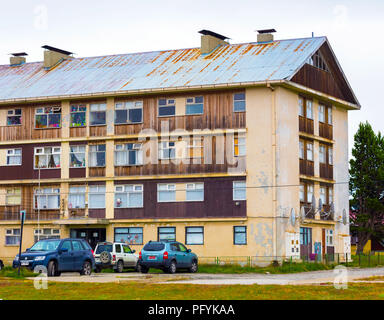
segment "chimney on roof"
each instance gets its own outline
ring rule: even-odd
[[[230,44],[224,40],[229,39],[229,38],[211,31],[207,30],[202,30],[198,33],[202,34],[201,39],[201,54],[207,54],[211,52],[219,46],[226,45]]]
[[[26,61],[25,55],[26,57],[28,54],[24,52],[19,52],[21,53],[11,53],[12,56],[10,58],[10,65],[13,66],[18,66],[24,64]]]
[[[257,38],[257,42],[259,43],[263,43],[272,42],[274,39],[273,33],[277,32],[276,31],[275,29],[264,29],[262,30],[257,30],[258,33]]]
[[[45,45],[41,47],[47,50],[44,51],[44,68],[46,69],[50,69],[58,64],[64,60],[71,59],[72,59],[71,55],[74,53],[67,51],[53,47],[46,45]]]

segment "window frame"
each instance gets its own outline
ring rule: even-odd
[[[194,136],[190,138],[187,144],[187,158],[192,159],[200,159],[204,158],[204,140],[203,136],[198,136],[196,137]],[[195,154],[199,152],[195,152],[196,148],[198,150],[200,149],[200,156],[198,155]],[[198,141],[200,144],[200,145],[197,143]],[[192,151],[192,156],[191,154]]]
[[[5,201],[5,206],[20,206],[22,203],[22,191],[21,187],[13,187],[9,188],[6,188]],[[20,200],[15,203],[9,202],[9,198],[16,198]],[[19,192],[18,193],[15,191],[19,190]],[[11,192],[8,191],[13,191]]]
[[[176,99],[172,98],[159,98],[158,101],[157,115],[159,118],[166,117],[175,117],[176,115]],[[174,108],[174,113],[170,115],[160,115],[160,108],[169,108],[172,107]],[[163,100],[165,100],[166,105],[160,105],[160,101]],[[172,101],[173,101],[173,104],[169,102]]]
[[[48,106],[36,107],[35,109],[34,124],[34,128],[35,130],[56,129],[61,129],[62,127],[62,108],[63,107],[55,105],[57,106]],[[54,127],[50,126],[50,120],[49,122],[50,115],[56,115],[59,114],[60,116],[60,121],[58,125]],[[37,116],[46,116],[47,118],[46,123],[47,123],[45,127],[37,127]],[[51,109],[50,112],[46,112],[47,109]],[[43,110],[43,113],[38,111]],[[61,111],[59,112],[54,112],[56,111]]]
[[[88,188],[88,209],[106,209],[106,185],[101,184],[97,184],[95,185],[89,185]],[[104,206],[102,207],[93,207],[91,203],[93,202],[91,201],[90,200],[92,195],[101,195],[103,194],[104,196]],[[93,188],[96,187],[97,189],[97,191],[91,191],[92,187]],[[104,188],[104,191],[102,192],[99,191],[100,187]]]
[[[5,246],[18,246],[20,245],[21,235],[21,229],[19,228],[12,228],[8,229],[9,228],[5,229]],[[9,237],[18,239],[19,240],[15,242],[17,243],[7,243],[7,238],[11,238]],[[18,234],[15,234],[15,230],[19,231],[18,232]],[[9,232],[10,231],[12,232]]]
[[[236,245],[247,245],[247,226],[243,226],[245,225],[241,226],[233,226],[233,244]],[[236,234],[245,234],[245,243],[236,243]],[[243,232],[236,231],[236,228],[240,228],[238,227],[246,229],[244,230],[246,231],[241,231]]]
[[[22,108],[15,108],[13,109],[8,109],[7,112],[6,125],[7,127],[20,126],[24,123],[22,123],[23,117],[22,118],[23,110]],[[18,121],[21,123],[17,124],[9,124],[8,118],[16,118],[17,116],[20,120]],[[16,114],[16,110],[20,110],[20,115]],[[11,114],[8,112],[12,112]]]
[[[246,96],[245,92],[235,92],[237,93],[233,93],[233,101],[232,99],[233,105],[233,112],[235,113],[242,112],[246,112]],[[242,110],[234,110],[236,109],[235,106],[235,102],[237,101],[244,102],[244,109]],[[235,96],[240,94],[243,94],[244,95],[244,99],[235,99]]]
[[[244,135],[235,135],[233,141],[233,156],[237,158],[238,157],[244,157],[247,155],[246,148],[246,136]],[[244,147],[244,153],[242,154],[240,154],[241,147]],[[236,147],[238,151],[238,154],[236,154]],[[242,143],[239,142],[242,141]],[[237,144],[236,142],[237,140]]]
[[[204,245],[205,241],[204,232],[204,226],[186,226],[185,229],[185,244],[189,246],[194,245]],[[188,240],[188,235],[190,235],[191,234],[201,234],[202,236],[202,243],[189,243]],[[199,228],[202,230],[199,232],[189,232],[188,230],[193,228]]]
[[[175,160],[176,158],[176,145],[177,141],[159,141],[158,146],[158,159],[161,160]],[[161,152],[165,150],[169,150],[169,156],[167,157],[161,157],[163,156],[163,152]],[[163,145],[165,142],[167,145],[168,146],[164,148]],[[171,143],[175,144],[171,147],[170,147],[169,143]],[[172,149],[173,151],[173,157],[171,157],[172,153]]]
[[[185,202],[204,202],[205,200],[205,186],[204,182],[192,182],[190,183],[185,183]],[[201,192],[202,189],[202,194],[203,196],[201,200],[192,200],[187,198],[188,191],[196,192]],[[192,185],[193,187],[193,189],[188,189],[188,185]],[[202,185],[202,188],[197,188],[198,185]]]
[[[122,184],[120,185],[115,185],[114,196],[114,208],[117,209],[141,208],[145,207],[144,206],[144,185],[142,184]],[[120,194],[126,194],[127,202],[128,205],[129,203],[129,195],[132,194],[141,194],[141,205],[139,206],[128,206],[130,205],[124,206],[117,206],[117,195]],[[140,187],[141,189],[142,190],[135,191],[136,187]],[[121,187],[123,191],[118,191],[117,188],[118,188]],[[130,188],[127,187],[132,187],[132,190],[126,190]]]
[[[237,180],[232,182],[232,191],[233,201],[246,201],[247,197],[247,191],[246,193],[247,188],[246,186],[246,181],[244,180]],[[238,189],[245,190],[245,199],[240,199],[236,197],[235,196],[235,190]],[[244,183],[245,185],[244,187],[237,187],[236,189],[235,184],[238,183]]]
[[[88,109],[86,104],[71,104],[70,107],[71,111],[70,112],[70,128],[82,128],[87,126],[87,109]],[[82,125],[74,125],[73,119],[73,115],[75,115],[76,114],[84,114],[84,124]],[[84,111],[80,111],[80,108],[85,108],[85,110]],[[73,112],[73,108],[77,108],[77,110]]]
[[[143,151],[143,144],[141,143],[129,142],[127,143],[118,143],[114,145],[114,166],[117,167],[123,167],[140,166],[144,165],[143,156],[144,158]],[[117,163],[118,157],[117,158],[117,153],[125,153],[127,154],[126,158],[128,162],[128,163],[120,164]],[[134,164],[129,163],[131,157],[129,156],[131,152],[135,152],[135,159],[136,163]],[[119,150],[118,151],[118,146],[123,146],[123,148]],[[128,148],[128,145],[132,145],[131,149]]]
[[[144,116],[144,101],[142,100],[134,100],[130,101],[125,101],[117,102],[115,103],[114,116],[114,124],[117,125],[138,124],[142,124],[144,120],[143,118]],[[136,109],[140,109],[141,111],[141,119],[140,121],[136,121],[134,122],[130,120],[129,112],[130,110],[134,110]],[[117,111],[126,111],[126,121],[124,122],[117,122]],[[122,105],[119,108],[118,105]],[[136,105],[139,104],[138,106]]]
[[[172,234],[174,235],[174,239],[167,239],[165,240],[172,241],[176,242],[176,227],[170,226],[159,226],[157,229],[157,240],[160,241],[165,241],[160,239],[160,234]],[[160,229],[167,229],[165,228],[169,229],[173,229],[175,231],[171,232],[160,232]]]
[[[99,126],[106,126],[107,118],[107,104],[105,103],[92,103],[90,104],[89,105],[89,125],[90,127]],[[104,116],[105,120],[104,124],[93,124],[92,118],[92,114],[96,114],[94,113],[104,113]],[[92,110],[92,107],[99,109],[100,110]]]
[[[117,235],[121,234],[128,235],[141,235],[141,242],[139,243],[129,243],[129,245],[143,245],[144,243],[144,236],[143,227],[115,227],[114,230],[114,242],[121,242],[119,241],[121,240],[117,239]],[[128,229],[128,233],[116,233],[116,229],[117,231],[119,229]],[[141,233],[134,232],[130,232],[131,229],[141,229]],[[123,243],[126,244],[126,242]]]
[[[10,149],[6,149],[6,166],[21,166],[22,164],[22,148],[12,148]],[[9,162],[8,160],[10,157],[15,158],[20,158],[20,163],[15,164],[11,164],[7,163]],[[20,150],[20,154],[15,154],[16,150]],[[12,154],[9,154],[9,151],[12,151]]]
[[[38,170],[57,169],[61,169],[61,146],[45,146],[41,147],[35,147],[34,150],[34,170]],[[36,157],[39,156],[46,156],[47,160],[46,159],[47,166],[46,168],[42,167],[36,167]],[[54,157],[54,155],[58,155],[59,163],[59,165],[55,167],[48,167],[50,157]],[[47,149],[49,148],[51,149],[51,153],[46,153],[46,149]],[[39,150],[43,149],[43,153],[37,153],[38,149]],[[59,151],[55,151],[55,149],[59,149]]]
[[[193,115],[203,115],[204,113],[204,96],[190,96],[185,99],[185,114],[186,116]],[[202,112],[196,113],[198,112],[192,113],[188,113],[188,107],[194,106],[198,106],[196,105],[202,105]],[[200,103],[195,101],[199,98],[202,98],[202,102]],[[188,102],[189,99],[193,99],[193,102]]]
[[[312,247],[312,228],[310,227],[300,227],[300,245],[311,245]]]
[[[60,210],[61,205],[61,199],[60,188],[52,187],[40,187],[40,190],[39,188],[35,188],[33,192],[34,202],[33,207],[34,205],[34,210]],[[49,207],[49,197],[53,197],[53,196],[57,197],[57,207]],[[45,196],[47,207],[45,208],[41,208],[39,207],[40,199]],[[51,192],[46,192],[42,190],[51,190]]]
[[[173,202],[177,202],[176,197],[176,183],[158,183],[157,186],[157,203],[164,203]],[[164,192],[165,191],[170,192],[174,192],[174,198],[173,200],[161,201],[159,196],[160,192]],[[161,190],[158,188],[162,185],[166,185],[167,186],[167,190]],[[168,187],[173,186],[174,186],[174,189],[171,189]]]
[[[77,168],[86,168],[86,158],[87,150],[86,145],[70,145],[69,148],[70,148],[69,153],[69,167],[70,169]],[[84,165],[80,166],[73,166],[72,164],[71,155],[74,154],[84,154]],[[79,148],[82,147],[84,148],[84,152],[78,151],[72,151],[72,148]]]
[[[60,229],[58,228],[39,228],[41,229],[36,228],[38,229],[33,229],[34,242],[36,243],[39,238],[39,240],[44,239],[60,239],[61,235]],[[48,234],[44,233],[45,232],[42,230],[49,230],[52,231]],[[58,231],[58,233],[54,233],[53,231]]]
[[[87,201],[86,200],[86,194],[87,194],[86,190],[86,186],[82,185],[70,185],[68,191],[68,193],[67,206],[69,210],[85,209]],[[70,202],[70,198],[72,195],[83,196],[84,198],[84,205],[82,206],[77,207],[69,206]]]
[[[106,145],[105,143],[103,144],[99,144],[89,145],[88,148],[88,167],[91,168],[105,168],[106,166]],[[96,155],[96,164],[97,164],[97,153],[104,153],[104,165],[96,165],[91,165],[91,158],[92,160],[91,154],[92,154],[95,153]],[[105,150],[100,151],[98,150],[100,146],[104,146],[104,148]],[[96,146],[96,151],[92,151],[93,147],[94,149]]]

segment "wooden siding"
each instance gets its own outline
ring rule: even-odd
[[[87,132],[87,128],[85,127],[71,127],[70,130],[70,137],[86,137]]]
[[[106,169],[105,167],[92,167],[90,168],[89,169],[89,177],[105,177],[105,173]]]

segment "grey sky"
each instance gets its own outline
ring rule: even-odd
[[[18,0],[17,3],[3,0],[0,5],[0,28],[1,32],[0,53],[0,64],[7,64],[11,52],[25,51],[29,54],[28,61],[42,61],[43,52],[42,45],[46,44],[75,52],[77,57],[195,47],[200,46],[200,37],[197,31],[207,29],[223,34],[231,38],[230,43],[238,43],[255,41],[256,37],[254,30],[273,27],[277,29],[276,39],[309,37],[313,31],[316,36],[324,35],[328,37],[338,59],[354,91],[362,106],[362,110],[349,113],[350,148],[353,141],[353,136],[360,121],[369,121],[373,126],[374,130],[384,132],[384,113],[380,96],[384,88],[379,78],[384,72],[382,57],[384,50],[384,42],[381,33],[384,29],[384,0],[348,1],[313,0],[301,1],[273,1],[239,0],[235,1],[197,0],[192,2],[163,0],[130,1],[126,0],[103,1],[87,0],[46,1]]]

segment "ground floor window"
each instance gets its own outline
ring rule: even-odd
[[[325,234],[326,242],[326,246],[332,246],[334,245],[333,236],[334,236],[333,231],[332,229],[326,229]]]
[[[174,227],[158,227],[158,241],[168,240],[172,241],[176,241],[176,228]]]
[[[34,241],[37,242],[38,240],[47,239],[60,239],[60,229],[44,228],[42,229],[35,229],[34,232]]]
[[[114,241],[116,242],[120,242],[129,244],[134,245],[142,245],[143,243],[143,228],[141,227],[130,227],[126,228],[115,228],[114,231]]]
[[[204,243],[204,228],[202,227],[186,227],[186,240],[185,240],[187,245],[203,245]]]
[[[6,229],[5,244],[6,245],[19,245],[20,243],[20,236],[21,234],[20,229]]]
[[[312,243],[312,230],[311,228],[301,227],[300,230],[300,244],[303,245],[308,245]]]
[[[247,243],[247,227],[245,226],[234,226],[234,244],[237,245],[246,245]]]

